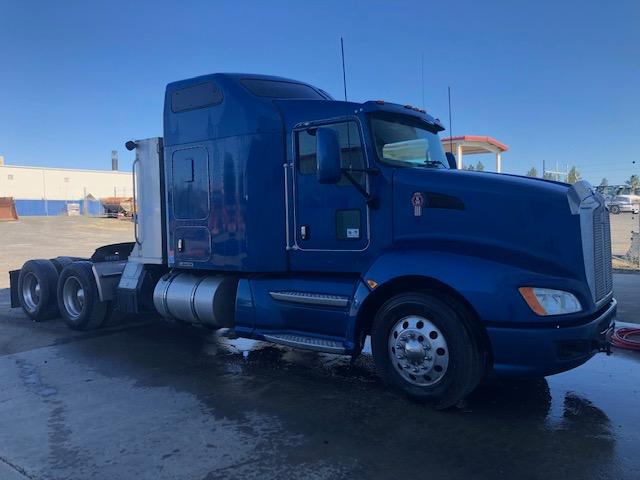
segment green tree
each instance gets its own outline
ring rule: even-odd
[[[602,179],[600,183],[600,186],[605,187],[607,187],[609,185],[608,180],[606,177]]]
[[[479,171],[483,171],[486,169],[481,161],[478,161],[476,165],[475,170]]]
[[[536,168],[534,167],[533,167],[527,171],[526,176],[531,177],[538,177],[538,173]]]
[[[567,183],[572,184],[573,184],[580,180],[581,178],[580,174],[578,170],[575,166],[572,166],[568,173],[567,179]]]
[[[640,177],[636,174],[634,174],[630,176],[630,177],[626,182],[626,183],[631,189],[632,190],[636,190],[640,188]]]
[[[547,172],[544,172],[543,177],[544,179],[549,180],[557,180],[555,175],[551,173]]]

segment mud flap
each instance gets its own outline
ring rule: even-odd
[[[17,308],[21,306],[19,300],[18,290],[19,278],[20,270],[9,271],[10,283],[10,298],[11,308]]]

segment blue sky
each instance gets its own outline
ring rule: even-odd
[[[613,183],[622,182],[633,173],[640,174],[640,151],[634,143],[640,136],[640,2],[634,0],[602,2],[590,1],[434,1],[218,2],[49,1],[35,2],[0,0],[0,152],[9,164],[59,166],[79,168],[110,168],[110,150],[119,149],[122,168],[129,168],[131,156],[122,145],[127,139],[161,136],[163,89],[169,81],[220,71],[275,74],[305,80],[341,98],[340,36],[344,36],[350,100],[380,99],[422,105],[421,58],[424,54],[424,86],[426,110],[447,122],[447,85],[452,88],[454,134],[491,135],[511,147],[503,158],[504,171],[523,174],[534,164],[540,172],[542,162],[576,165],[586,179],[598,184],[603,176]],[[492,157],[480,157],[487,166],[493,167]]]

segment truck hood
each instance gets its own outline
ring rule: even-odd
[[[579,215],[572,213],[569,200],[571,185],[511,175],[456,170],[399,168],[394,173],[394,244],[410,248],[420,246],[432,249],[458,252],[513,264],[529,270],[555,274],[564,277],[582,278],[584,273]]]

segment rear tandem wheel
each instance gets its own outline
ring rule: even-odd
[[[53,263],[48,260],[41,259],[27,261],[20,270],[18,282],[18,296],[20,304],[23,310],[29,317],[35,321],[44,321],[58,316],[58,310],[56,296],[56,290],[58,279],[58,272]]]
[[[93,274],[91,261],[76,261],[65,266],[60,275],[57,288],[57,300],[61,316],[70,328],[76,330],[86,330],[100,328],[108,317],[108,303],[100,301],[96,281]]]

